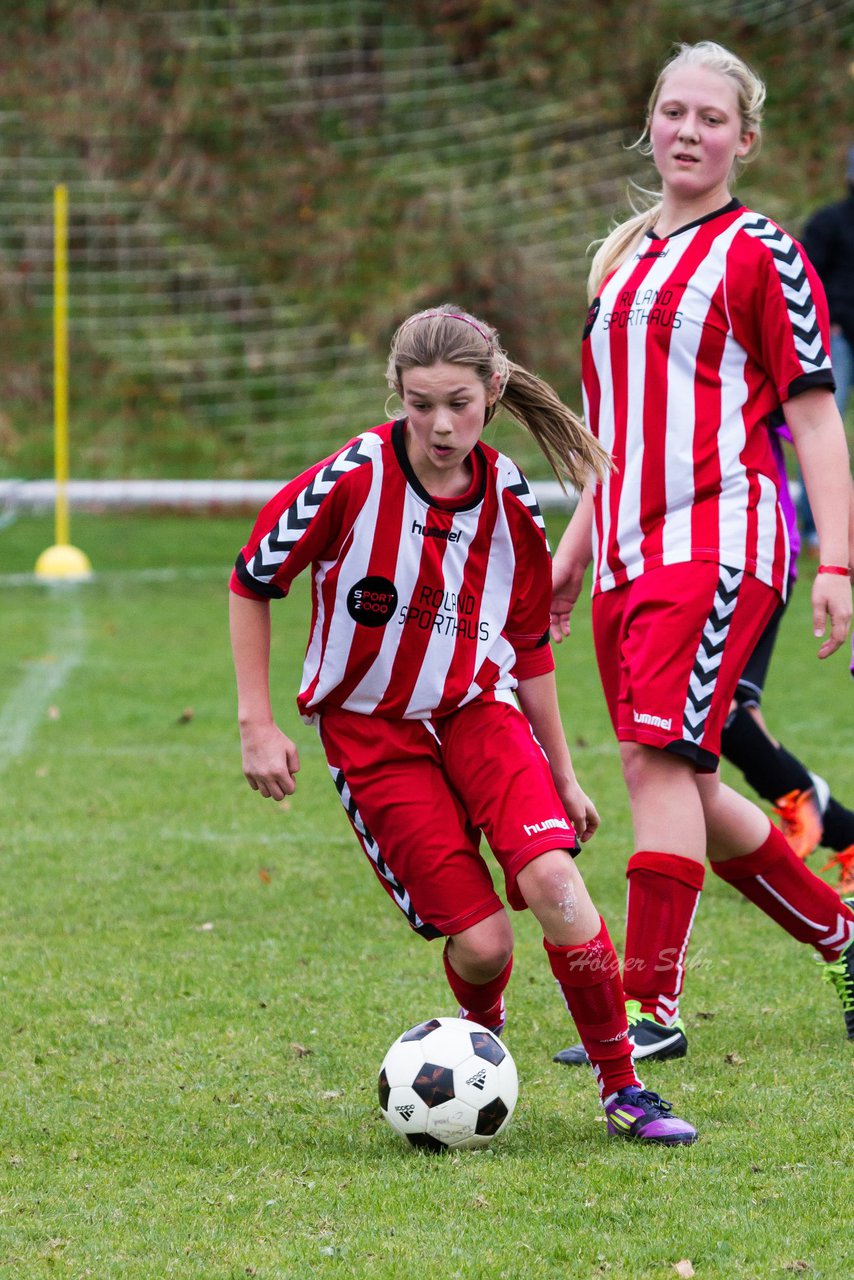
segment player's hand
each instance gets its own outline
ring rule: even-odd
[[[241,737],[243,772],[251,788],[267,798],[279,801],[294,793],[296,786],[295,776],[300,767],[297,746],[273,722],[262,726],[241,726]]]
[[[558,644],[571,633],[570,617],[581,590],[586,566],[571,566],[568,571],[561,575],[561,581],[553,580],[553,594],[550,609],[550,634],[553,641]]]
[[[600,817],[594,804],[576,781],[572,779],[559,786],[559,791],[567,816],[572,823],[580,843],[585,843],[593,836],[600,824]]]
[[[830,635],[824,640],[818,652],[819,659],[827,658],[843,644],[848,633],[852,616],[852,594],[850,580],[839,574],[817,573],[813,584],[812,595],[813,628],[816,638],[823,638],[829,620],[831,628]]]
[[[575,602],[563,597],[553,597],[550,614],[550,636],[554,643],[559,644],[565,638],[569,637],[571,629],[570,622],[571,611]]]

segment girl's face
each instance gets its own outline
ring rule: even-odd
[[[499,378],[494,374],[494,385],[487,391],[477,374],[467,366],[442,362],[430,366],[408,370],[402,374],[402,400],[407,415],[406,442],[407,455],[417,477],[427,492],[439,497],[453,497],[467,490],[471,477],[471,466],[468,459],[483,430],[487,408],[496,400]]]
[[[748,154],[754,138],[753,131],[743,132],[735,84],[729,77],[707,68],[685,66],[674,69],[665,77],[650,120],[650,138],[654,161],[662,180],[665,195],[686,201],[707,199],[711,210],[727,200],[730,176],[735,158]]]

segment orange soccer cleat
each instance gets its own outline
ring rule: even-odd
[[[833,855],[833,856],[821,870],[827,871],[837,865],[840,870],[840,877],[836,889],[841,897],[847,897],[854,894],[854,843],[846,849]]]
[[[823,831],[821,815],[814,788],[802,790],[794,790],[779,798],[774,805],[774,809],[779,818],[782,832],[795,854],[803,860],[807,859],[820,843]]]

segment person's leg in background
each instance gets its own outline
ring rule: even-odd
[[[839,867],[839,881],[836,888],[840,898],[854,893],[854,812],[832,795],[829,783],[784,746],[771,732],[764,720],[761,705],[768,671],[781,620],[788,604],[781,602],[769,621],[752,652],[742,673],[721,737],[721,755],[739,770],[750,787],[773,806],[782,832],[798,857],[806,860],[820,844],[834,855],[822,870]]]

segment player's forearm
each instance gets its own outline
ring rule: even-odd
[[[561,538],[553,558],[553,579],[556,584],[562,582],[580,571],[582,577],[592,557],[593,491],[588,487],[583,491],[578,504]]]
[[[805,462],[801,455],[801,467],[818,536],[821,563],[845,567],[849,562],[850,533],[849,528],[850,489],[844,478],[849,464],[846,452],[839,451],[838,457],[827,471],[819,459],[822,450],[819,444],[814,455],[814,461]],[[817,472],[821,478],[813,480]],[[832,473],[838,467],[837,475]]]
[[[530,723],[535,736],[546,754],[552,773],[556,780],[574,780],[575,776],[571,758],[559,712],[554,671],[518,682],[517,695],[520,707]]]
[[[273,718],[269,689],[270,623],[268,602],[249,599],[231,592],[229,599],[229,620],[232,652],[237,685],[238,705],[238,721],[241,726],[271,722]]]
[[[785,405],[786,422],[790,426],[819,539],[821,562],[841,566],[848,564],[850,535],[850,497],[851,489],[850,464],[843,426],[830,391],[814,390],[795,397]]]

